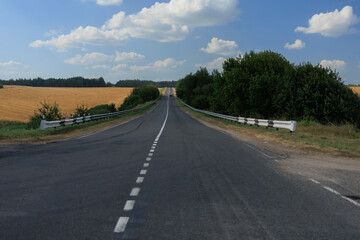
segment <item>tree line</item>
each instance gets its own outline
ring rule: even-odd
[[[64,78],[57,79],[53,78],[45,79],[41,78],[27,79],[22,79],[12,80],[14,79],[6,80],[0,80],[0,84],[7,85],[19,85],[23,86],[42,87],[106,87],[106,84],[103,78],[101,77],[97,79],[96,78],[90,79],[85,78],[81,77],[71,77],[73,78],[62,79]]]
[[[360,129],[360,98],[349,89],[342,81],[338,73],[318,65],[314,66],[310,63],[303,63],[298,65],[292,64],[280,54],[270,51],[256,53],[252,51],[236,58],[230,58],[223,62],[223,72],[214,71],[211,74],[203,67],[194,74],[189,74],[178,81],[176,88],[177,96],[194,107],[228,115],[270,119],[305,120],[316,121],[325,124],[355,124]]]
[[[40,77],[32,79],[22,79],[22,78],[14,80],[13,79],[7,80],[0,80],[0,86],[5,85],[18,85],[22,86],[43,87],[138,87],[150,84],[153,84],[160,88],[167,87],[175,87],[177,81],[162,81],[158,82],[150,80],[137,80],[139,79],[131,80],[119,80],[115,85],[109,82],[105,83],[105,81],[102,77],[98,78],[89,79],[85,78],[78,76],[80,77],[75,77],[64,79],[60,78],[60,79],[51,78],[47,79],[40,78]]]
[[[160,88],[167,87],[175,87],[177,82],[178,81],[160,81],[144,80],[134,79],[136,80],[119,80],[115,85],[115,87],[138,87],[146,85],[153,84]]]

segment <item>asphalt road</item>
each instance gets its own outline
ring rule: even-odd
[[[12,240],[53,239],[191,239],[199,240],[224,239],[360,239],[360,207],[317,183],[284,173],[276,162],[277,156],[257,149],[226,134],[205,126],[182,111],[173,97],[164,96],[154,110],[125,124],[91,135],[46,145],[1,146],[0,153],[0,239]]]

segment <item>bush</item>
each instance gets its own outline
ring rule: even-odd
[[[119,111],[126,110],[134,108],[138,105],[144,103],[144,101],[140,96],[136,95],[131,95],[126,98],[121,106],[120,105]]]
[[[0,89],[3,88],[3,84],[0,84]]]
[[[98,105],[94,107],[89,109],[88,111],[91,115],[102,114],[107,113],[116,112],[116,108],[114,103],[110,103],[112,104],[106,104]]]
[[[87,107],[83,104],[79,106],[77,106],[77,107],[74,114],[73,113],[74,117],[82,116],[87,115],[88,115],[89,111],[88,107]]]
[[[27,124],[27,128],[30,129],[35,129],[40,127],[41,120],[42,120],[44,115],[45,119],[45,120],[50,121],[60,120],[62,119],[62,115],[60,111],[59,105],[55,102],[52,104],[50,104],[45,101],[44,102],[40,102],[41,106],[37,111],[34,111],[34,115],[30,118],[30,120]]]
[[[119,110],[126,110],[131,109],[136,107],[137,105],[142,104],[148,101],[154,100],[158,98],[160,94],[158,89],[154,84],[150,84],[148,85],[147,85],[135,88],[132,92],[131,95],[126,98],[125,99],[123,103],[120,107]]]

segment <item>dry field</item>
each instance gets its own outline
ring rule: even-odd
[[[67,115],[67,117],[72,113],[74,113],[76,107],[83,104],[89,108],[102,104],[106,104],[115,103],[118,108],[127,96],[131,94],[132,88],[60,88],[38,87],[12,86],[4,86],[4,88],[0,90],[0,120],[19,121],[28,121],[29,117],[33,115],[35,110],[40,107],[40,103],[45,101],[51,103],[56,102],[60,107],[62,113]]]
[[[350,87],[354,92],[360,96],[360,86],[353,86],[355,87]]]

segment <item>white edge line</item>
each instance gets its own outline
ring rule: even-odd
[[[329,187],[325,186],[322,187],[329,191],[335,194],[340,195],[342,194],[339,193],[335,190]]]
[[[357,206],[360,207],[360,204],[357,202],[347,197],[343,196],[341,197],[343,198]]]
[[[272,157],[255,148],[244,142],[244,144],[248,146],[250,148],[260,153],[269,158],[273,158]]]
[[[319,184],[321,183],[311,178],[309,180],[317,184]]]
[[[127,223],[128,223],[129,219],[129,217],[120,217],[115,227],[114,232],[118,233],[123,232],[125,231]]]

